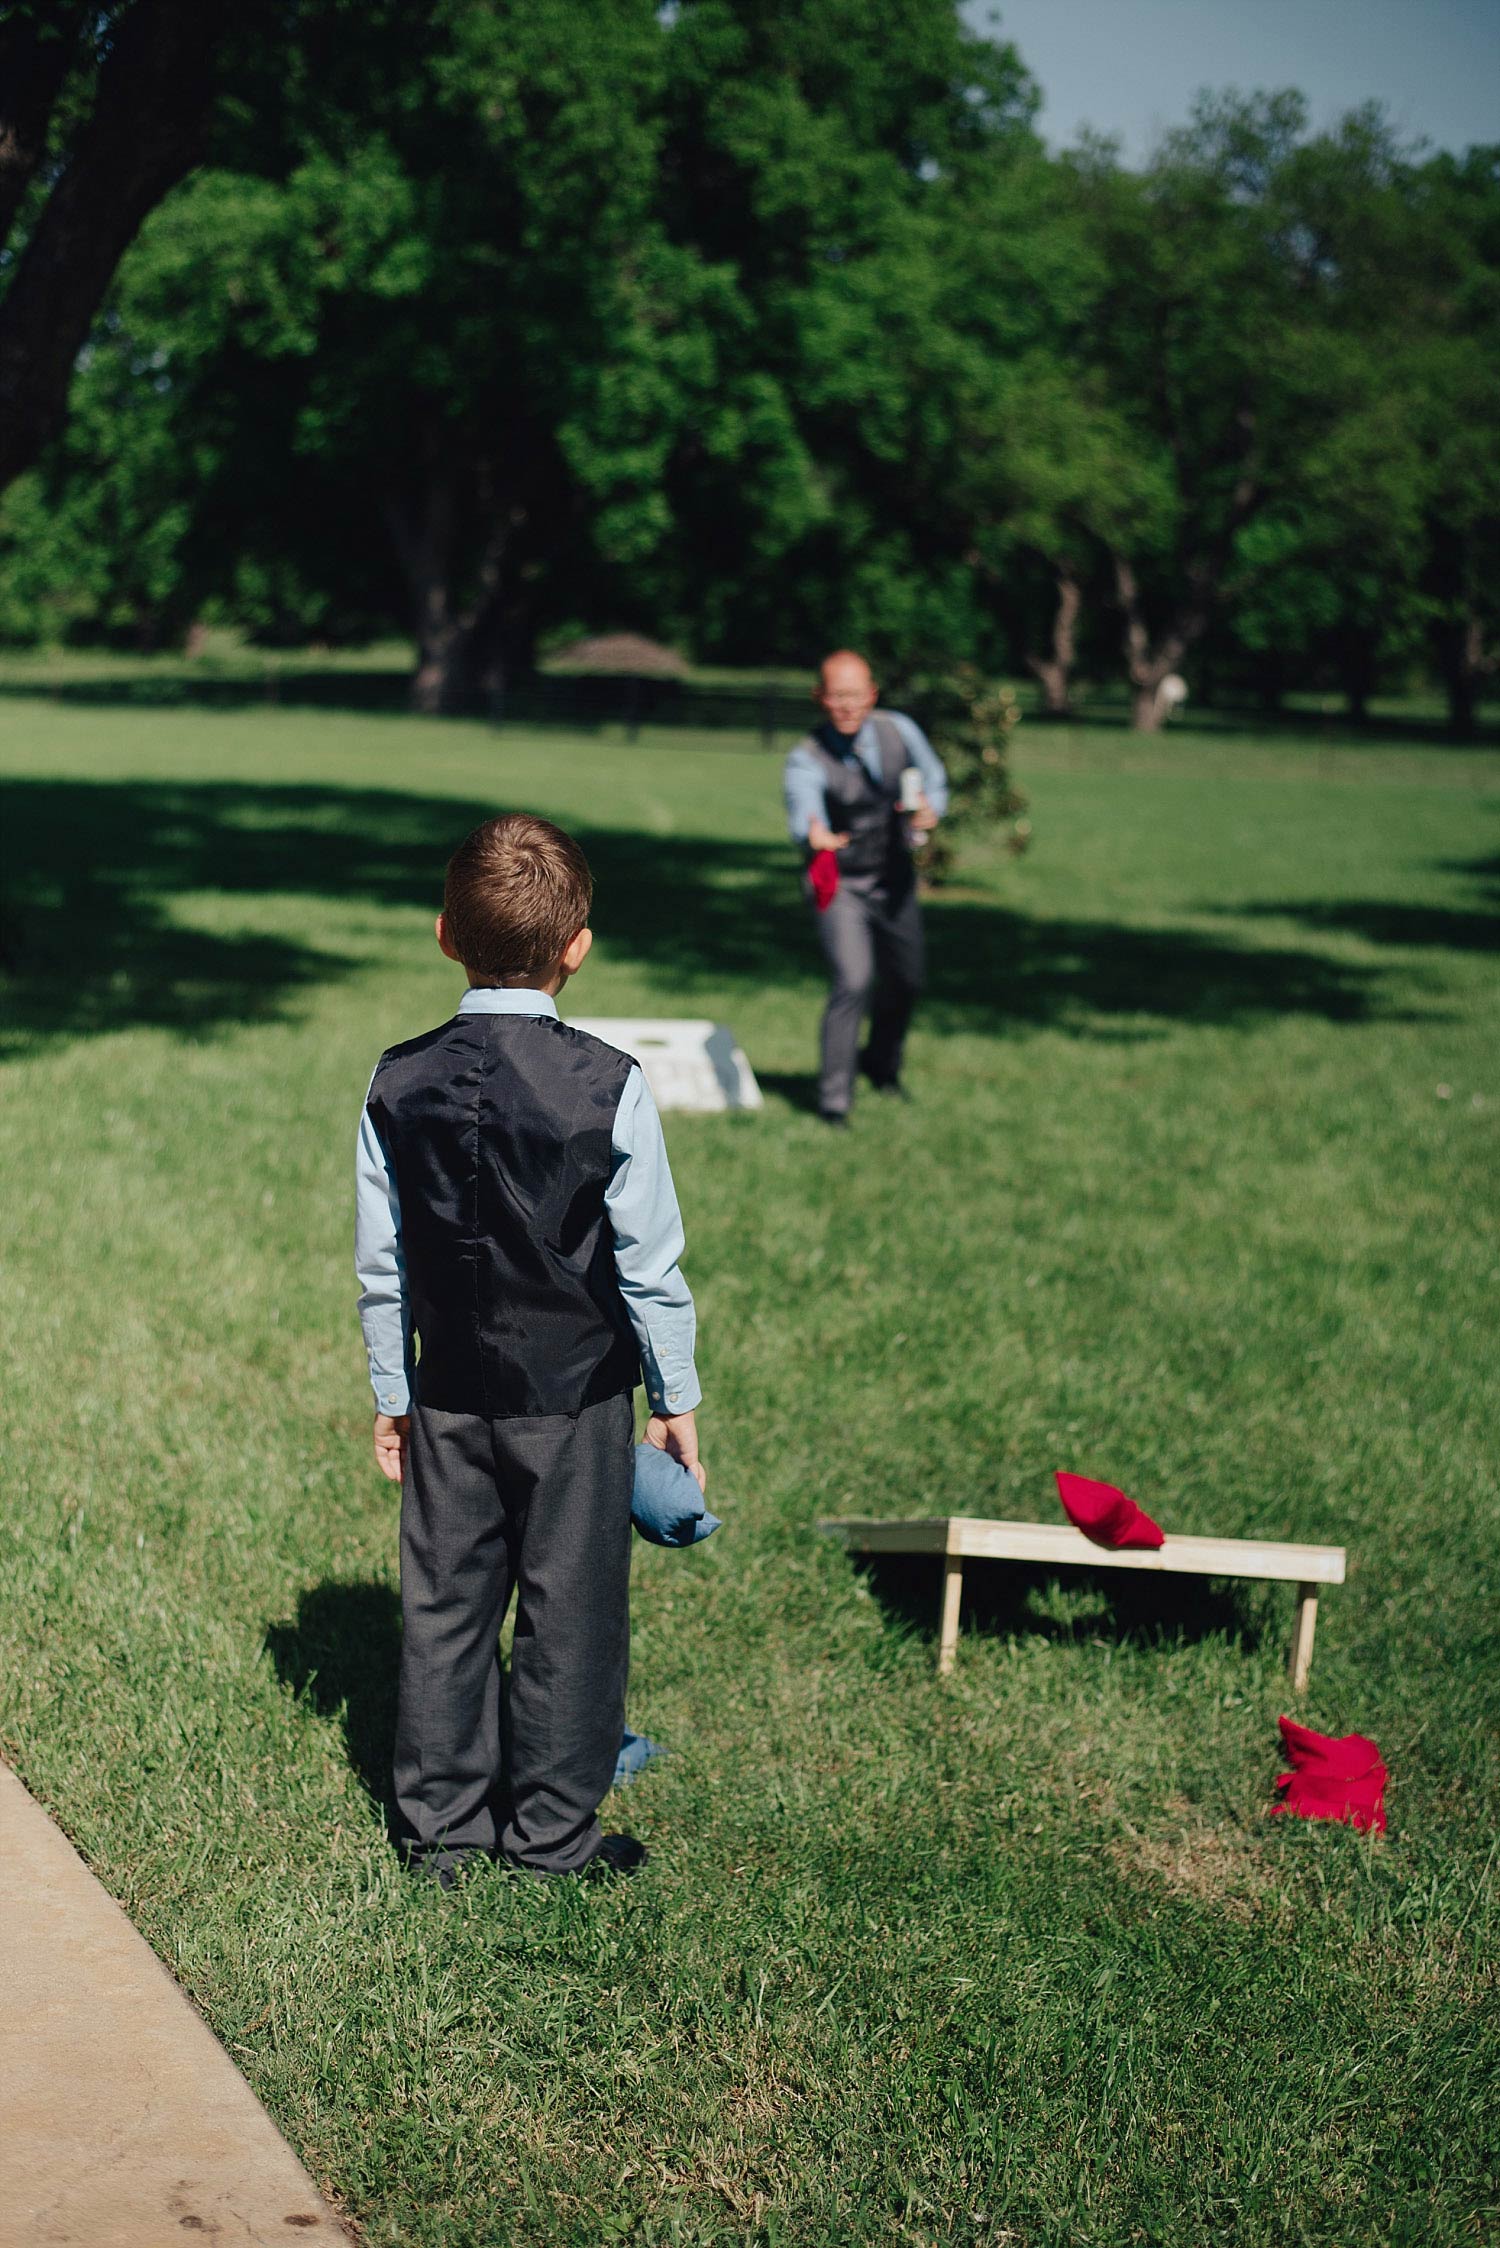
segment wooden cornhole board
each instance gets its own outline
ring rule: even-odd
[[[952,1516],[899,1521],[848,1519],[825,1521],[817,1527],[852,1551],[876,1554],[927,1554],[943,1556],[944,1571],[938,1653],[938,1674],[951,1672],[956,1651],[964,1561],[975,1558],[1011,1560],[1047,1567],[1078,1566],[1293,1582],[1297,1587],[1296,1617],[1288,1667],[1294,1692],[1306,1690],[1312,1655],[1320,1585],[1343,1583],[1347,1557],[1344,1548],[1221,1538],[1167,1535],[1161,1548],[1112,1550],[1095,1545],[1072,1525]]]
[[[751,1067],[728,1026],[697,1019],[569,1018],[575,1027],[630,1055],[641,1067],[659,1109],[701,1113],[760,1109],[764,1103]]]

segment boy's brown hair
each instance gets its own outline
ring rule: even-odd
[[[471,833],[449,861],[446,874],[443,910],[447,938],[471,977],[495,983],[543,982],[556,970],[567,946],[588,921],[593,891],[592,875],[579,845],[561,829],[537,816],[514,812],[487,821]]]

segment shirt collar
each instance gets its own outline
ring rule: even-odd
[[[835,728],[830,720],[825,719],[817,729],[818,736],[832,755],[845,757],[860,755],[864,750],[871,727],[871,720],[867,717],[853,736],[845,735]]]
[[[457,1010],[460,1015],[487,1014],[510,1014],[558,1018],[558,1010],[553,996],[537,989],[526,987],[472,987],[465,992]]]

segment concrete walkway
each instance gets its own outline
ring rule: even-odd
[[[221,2248],[298,2241],[347,2241],[347,2230],[319,2194],[229,2058],[148,1947],[57,1828],[9,1771],[0,1764],[0,2248],[176,2248],[200,2236]]]

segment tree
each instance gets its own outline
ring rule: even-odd
[[[0,19],[0,270],[7,280],[0,306],[0,491],[32,463],[62,427],[73,368],[121,258],[146,216],[199,160],[215,91],[215,64],[228,21],[225,12],[196,0],[118,0],[118,5],[86,6],[79,0],[14,0]]]
[[[1160,686],[1232,607],[1241,639],[1273,673],[1288,662],[1332,667],[1359,715],[1384,665],[1411,658],[1426,608],[1450,660],[1450,693],[1462,724],[1461,651],[1479,642],[1496,518],[1495,161],[1467,159],[1460,188],[1450,158],[1423,165],[1373,107],[1351,113],[1332,132],[1308,138],[1298,97],[1206,100],[1137,181],[1108,166],[1080,165],[1079,184],[1117,279],[1102,327],[1110,394],[1172,494],[1170,509],[1109,545],[1137,726],[1160,723]]]
[[[1009,741],[1021,714],[1011,688],[986,678],[969,664],[923,682],[915,703],[916,713],[943,762],[949,781],[949,805],[943,823],[929,838],[918,862],[923,884],[936,889],[950,878],[964,837],[1004,828],[1006,848],[1015,856],[1025,851],[1032,837],[1026,797],[1014,783],[1009,762]]]
[[[391,630],[402,596],[375,509],[354,497],[318,453],[297,447],[311,332],[298,307],[305,292],[275,286],[283,261],[286,209],[274,184],[207,168],[154,213],[124,261],[77,370],[65,432],[0,500],[0,631],[11,638],[79,638],[149,648],[179,641],[197,617],[230,619],[269,641],[287,643]]]
[[[1384,670],[1409,668],[1429,634],[1448,689],[1455,732],[1472,730],[1500,555],[1500,324],[1495,311],[1500,221],[1495,152],[1425,159],[1398,141],[1378,111],[1366,109],[1290,152],[1271,186],[1270,207],[1298,272],[1298,314],[1280,345],[1278,444],[1267,464],[1265,503],[1237,544],[1232,591],[1238,635],[1272,660],[1310,663],[1337,676],[1358,718]]]
[[[1146,533],[1170,511],[1170,494],[1133,442],[1131,430],[1094,375],[1075,373],[1062,352],[1038,351],[999,371],[988,412],[975,417],[964,486],[982,512],[975,524],[974,551],[977,567],[1008,593],[1018,651],[1040,683],[1046,716],[1068,716],[1086,591],[1096,579],[1099,553]]]
[[[411,627],[422,708],[492,703],[552,630],[635,625],[741,661],[854,641],[890,673],[1025,661],[1056,713],[1117,616],[1137,725],[1159,724],[1164,676],[1191,663],[1251,665],[1261,682],[1336,674],[1355,708],[1426,639],[1447,683],[1455,729],[1470,727],[1494,657],[1500,550],[1497,156],[1418,160],[1371,111],[1311,138],[1295,95],[1210,100],[1135,174],[1101,143],[1052,159],[1032,130],[1037,96],[1011,48],[968,35],[951,0],[917,0],[884,18],[847,0],[605,0],[586,12],[549,0],[280,0],[274,45],[242,9],[225,36],[204,164],[149,210],[86,336],[61,345],[76,405],[70,427],[41,448],[16,420],[27,469],[0,503],[0,630],[159,641],[217,614],[275,640]],[[89,12],[61,1],[0,14],[0,225],[12,220],[0,349],[38,252],[99,170],[128,68],[163,176],[145,56],[181,95],[211,10],[166,66],[171,0],[123,0]]]
[[[649,213],[655,147],[648,109],[659,66],[660,30],[649,0],[612,0],[581,15],[558,0],[438,0],[414,55],[400,8],[386,10],[347,87],[307,74],[290,127],[294,161],[281,189],[283,223],[271,280],[290,292],[308,332],[294,446],[352,492],[362,487],[379,512],[406,586],[419,657],[413,697],[421,709],[453,708],[498,692],[509,669],[527,664],[550,579],[585,534],[569,441],[607,407],[601,395],[622,362],[642,353],[654,271]],[[618,486],[605,503],[621,536],[625,485],[649,509],[650,451],[626,463],[612,455]],[[638,420],[624,434],[639,441],[648,435]]]
[[[1465,158],[1437,157],[1423,173],[1424,211],[1431,221],[1430,299],[1411,343],[1407,389],[1413,400],[1412,418],[1424,463],[1428,542],[1423,584],[1429,603],[1431,645],[1448,700],[1450,729],[1459,740],[1473,738],[1481,691],[1500,666],[1500,146],[1471,150]]]
[[[1012,121],[950,170],[936,204],[927,251],[933,276],[922,327],[943,341],[936,357],[947,413],[927,416],[944,434],[927,468],[939,506],[999,633],[1039,677],[1049,715],[1067,713],[1091,531],[1110,504],[1109,483],[1093,454],[1107,438],[1094,388],[1073,371],[1077,348],[1101,279],[1091,247],[1067,204],[1062,176],[1033,136]]]
[[[1423,471],[1418,442],[1398,399],[1367,387],[1361,367],[1358,397],[1347,400],[1333,427],[1300,455],[1295,478],[1289,478],[1238,537],[1226,589],[1235,638],[1250,653],[1268,689],[1279,689],[1290,677],[1332,674],[1344,691],[1352,719],[1362,723],[1382,674],[1407,665],[1421,653],[1424,605],[1420,585],[1424,558]]]
[[[663,204],[671,236],[733,276],[743,323],[723,341],[723,364],[761,389],[783,439],[774,474],[752,478],[747,496],[737,455],[708,458],[687,429],[667,471],[682,599],[706,648],[730,657],[777,650],[808,657],[840,639],[864,647],[882,669],[946,665],[972,654],[985,629],[984,609],[951,507],[959,370],[968,347],[950,315],[953,226],[970,172],[1006,149],[1031,147],[1035,93],[1012,49],[970,37],[949,0],[921,0],[885,17],[845,0],[809,0],[748,8],[717,0],[685,0],[670,33]]]
[[[737,524],[774,548],[806,523],[814,479],[784,394],[742,343],[751,319],[732,270],[663,223],[661,149],[668,31],[650,0],[613,0],[581,17],[561,0],[436,0],[414,53],[407,11],[389,1],[365,10],[357,50],[314,14],[279,101],[247,101],[239,130],[221,135],[218,156],[147,228],[120,299],[136,338],[165,354],[160,374],[190,424],[233,397],[246,430],[271,420],[296,477],[395,558],[418,651],[415,701],[430,710],[495,698],[548,627],[610,606],[627,623],[633,603],[701,600],[697,568],[663,568],[686,460],[697,460],[696,494],[734,482]],[[290,481],[267,463],[270,492]]]
[[[1300,316],[1283,352],[1281,453],[1264,509],[1238,546],[1236,621],[1241,640],[1260,643],[1273,663],[1300,662],[1339,679],[1354,717],[1362,719],[1383,671],[1405,670],[1418,655],[1431,600],[1422,583],[1438,528],[1433,519],[1431,437],[1454,425],[1453,400],[1434,398],[1454,327],[1449,287],[1460,230],[1435,209],[1433,168],[1400,143],[1379,111],[1367,107],[1290,152],[1273,182],[1269,201],[1298,272]]]
[[[1094,357],[1122,426],[1130,432],[1138,477],[1167,496],[1166,504],[1107,541],[1136,728],[1153,731],[1164,719],[1163,684],[1210,628],[1238,536],[1265,497],[1268,460],[1276,442],[1282,355],[1296,318],[1294,279],[1273,225],[1269,190],[1304,125],[1304,107],[1296,95],[1202,100],[1190,126],[1168,138],[1143,175],[1124,174],[1104,148],[1085,148],[1073,162],[1077,193],[1110,280],[1101,298]]]

